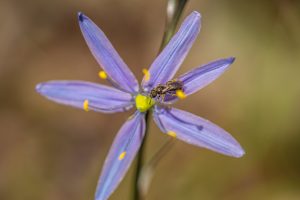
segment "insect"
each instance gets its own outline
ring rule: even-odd
[[[183,83],[179,80],[174,79],[169,81],[165,84],[166,85],[160,84],[153,88],[150,92],[150,97],[152,98],[156,98],[157,96],[159,100],[161,96],[163,101],[166,94],[168,94],[173,96],[175,95],[177,90],[182,90],[183,88]]]

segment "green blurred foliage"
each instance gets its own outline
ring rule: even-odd
[[[82,11],[97,23],[105,32],[121,55],[140,80],[142,76],[141,69],[149,66],[156,56],[162,37],[165,18],[165,1],[112,0],[60,1],[46,1],[30,0],[26,1],[2,0],[0,4],[0,130],[0,200],[33,200],[37,199],[52,200],[67,200],[92,199],[101,167],[115,134],[131,112],[108,115],[78,110],[58,105],[43,98],[35,92],[34,87],[39,82],[55,79],[74,79],[101,82],[97,77],[98,67],[81,36],[76,17],[77,11]],[[212,121],[229,131],[242,145],[246,151],[246,155],[240,159],[229,158],[203,149],[196,148],[178,141],[175,145],[159,164],[150,189],[148,199],[196,200],[200,199],[249,200],[256,199],[289,200],[300,199],[300,125],[299,121],[300,117],[300,58],[300,2],[291,0],[241,1],[205,0],[201,1],[191,0],[184,11],[184,17],[194,9],[202,13],[202,31],[179,72],[184,72],[198,65],[223,57],[236,56],[236,62],[223,76],[200,92],[176,105]],[[166,139],[152,123],[147,149],[148,159]],[[111,199],[129,199],[132,181],[132,168],[127,176]]]

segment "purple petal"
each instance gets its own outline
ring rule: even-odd
[[[229,57],[229,58],[217,60],[202,66],[196,68],[182,75],[177,79],[183,82],[183,89],[185,94],[188,95],[192,94],[196,92],[212,82],[225,72],[232,63],[234,62],[235,58],[233,57]],[[177,97],[176,96],[166,95],[164,100],[167,102],[171,102],[177,99]]]
[[[145,90],[149,90],[153,87],[159,84],[163,84],[172,78],[175,74],[186,56],[198,34],[200,30],[200,17],[201,19],[200,13],[194,11],[185,19],[179,30],[173,37],[168,44],[155,60],[151,66],[149,70],[150,74],[150,79],[147,81],[143,78],[142,85]]]
[[[115,139],[107,157],[105,161],[97,188],[95,196],[95,200],[105,200],[109,198],[109,197],[123,179],[126,173],[136,154],[139,149],[144,137],[145,131],[145,123],[144,114],[136,111],[133,117],[129,118],[124,124],[118,133]],[[126,152],[125,158],[121,159],[119,157],[123,152]]]
[[[182,81],[184,85],[184,93],[188,95],[193,93],[201,89],[212,82],[227,70],[230,65],[234,62],[235,58],[233,57],[229,57],[229,58],[217,60],[202,66],[194,69],[179,77],[178,79]]]
[[[67,105],[83,109],[84,107],[84,102],[88,99],[88,109],[91,110],[107,113],[121,112],[127,110],[133,106],[133,103],[131,94],[123,92],[114,88],[98,84],[88,82],[80,81],[51,81],[47,82],[41,83],[36,86],[37,92],[49,99],[58,103]]]
[[[101,29],[88,18],[88,17],[81,13],[78,13],[79,24],[83,35],[86,41],[86,42],[95,58],[100,65],[113,81],[118,84],[118,86],[128,92],[135,93],[138,91],[138,83],[135,77],[128,67],[119,55]]]
[[[216,125],[204,119],[187,112],[175,108],[169,109],[165,109],[156,107],[154,114],[155,123],[159,122],[159,126],[162,132],[166,133],[169,131],[176,132],[177,138],[191,144],[209,149],[225,155],[236,157],[240,157],[244,155],[244,151],[238,142],[227,132]]]

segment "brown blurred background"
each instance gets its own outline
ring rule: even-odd
[[[0,200],[71,200],[93,199],[95,188],[103,162],[116,133],[131,112],[108,115],[78,110],[53,103],[38,95],[34,89],[36,84],[43,81],[59,79],[72,80],[85,80],[105,83],[97,78],[99,68],[83,39],[77,23],[76,13],[81,10],[103,29],[120,54],[141,81],[141,69],[149,66],[155,57],[161,41],[164,25],[166,1],[117,0],[53,1],[29,0],[25,1],[11,0],[0,0],[0,186]],[[203,149],[197,148],[178,141],[175,145],[159,164],[148,195],[148,200],[199,200],[221,199],[226,200],[255,199],[289,200],[300,199],[300,104],[300,1],[278,0],[255,1],[190,0],[185,10],[183,18],[194,9],[202,13],[202,30],[179,73],[185,72],[197,66],[219,58],[233,56],[237,58],[229,71],[211,85],[176,106],[211,120],[230,132],[246,150],[246,155],[240,159],[231,158]],[[166,139],[152,122],[147,149],[148,159]],[[110,199],[129,199],[132,189],[132,168],[120,186]]]

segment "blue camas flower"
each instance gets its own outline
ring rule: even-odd
[[[119,131],[114,141],[104,164],[96,192],[95,200],[107,200],[123,178],[139,149],[145,135],[145,113],[151,108],[154,120],[163,133],[191,144],[209,149],[229,156],[240,157],[245,153],[237,141],[223,129],[208,121],[192,114],[169,106],[178,99],[182,99],[196,92],[213,81],[228,69],[229,65],[235,61],[233,57],[218,60],[196,68],[174,79],[172,79],[189,51],[200,30],[200,14],[194,11],[186,18],[178,31],[154,61],[148,70],[143,69],[144,77],[140,87],[136,78],[116,51],[103,32],[87,17],[83,13],[78,13],[79,24],[83,35],[93,55],[104,71],[99,71],[99,77],[110,82],[113,87],[82,81],[51,81],[38,84],[35,89],[42,95],[55,102],[79,108],[87,111],[92,110],[107,113],[123,112],[135,106],[136,112],[124,124]],[[163,91],[156,96],[150,94],[151,91],[158,92],[158,85],[166,86],[169,81],[182,86]]]

